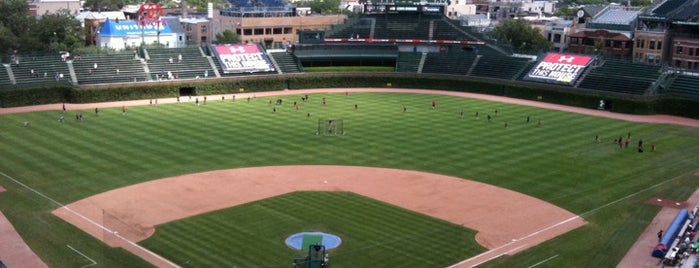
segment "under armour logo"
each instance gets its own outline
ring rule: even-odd
[[[568,63],[572,63],[575,57],[573,56],[570,57],[562,56],[558,59],[558,63],[559,62],[567,61]]]
[[[230,50],[231,52],[236,53],[236,52],[239,53],[245,53],[245,48],[241,46],[234,46],[236,47],[231,47]]]

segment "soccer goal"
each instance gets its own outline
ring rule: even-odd
[[[331,136],[335,136],[344,135],[343,123],[343,119],[319,119],[318,122],[317,135]]]

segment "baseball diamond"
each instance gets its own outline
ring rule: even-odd
[[[22,202],[0,202],[0,207],[9,219],[24,219],[25,224],[14,224],[27,243],[50,267],[96,266],[101,267],[193,267],[235,265],[242,267],[269,266],[263,258],[284,260],[270,266],[288,267],[298,252],[284,245],[284,239],[297,232],[318,231],[341,236],[342,246],[328,250],[334,266],[344,267],[371,262],[377,267],[473,267],[500,267],[517,263],[529,265],[583,267],[616,265],[660,208],[646,203],[652,196],[684,201],[696,188],[699,120],[660,115],[640,116],[469,93],[428,90],[345,88],[244,93],[229,96],[208,96],[210,101],[201,105],[179,98],[129,101],[109,103],[66,104],[67,114],[84,114],[83,119],[57,121],[64,103],[0,109],[1,151],[6,152],[0,167],[1,200],[31,200],[39,215],[27,217],[11,206],[30,206]],[[642,153],[619,147],[611,141],[621,135],[642,138],[646,144],[657,144],[657,150]],[[343,118],[345,136],[316,135],[319,118]],[[392,239],[364,230],[361,225],[374,226],[372,218],[380,221],[404,236]],[[285,99],[283,105],[269,104],[267,96]],[[613,253],[612,257],[588,258],[603,251]],[[208,244],[230,251],[208,252]],[[431,241],[413,248],[408,241]],[[431,226],[431,233],[410,224]],[[292,106],[305,95],[310,101]],[[399,223],[391,214],[411,221]],[[439,102],[439,109],[431,109],[433,99]],[[0,254],[5,263],[17,261]],[[224,252],[246,252],[246,257]],[[339,214],[352,215],[357,223]],[[99,107],[99,116],[89,112]],[[261,236],[272,229],[273,236]]]

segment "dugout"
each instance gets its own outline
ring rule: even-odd
[[[689,212],[685,209],[681,209],[676,215],[673,221],[668,227],[661,238],[659,243],[655,246],[651,254],[653,257],[664,258],[666,255],[668,248],[674,247],[678,236],[686,227],[687,222],[689,218]]]

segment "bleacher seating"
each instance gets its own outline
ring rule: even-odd
[[[488,55],[484,55],[478,59],[478,61],[472,71],[471,75],[476,76],[496,78],[510,80],[516,79],[528,64],[530,60],[523,58],[519,58],[506,56]]]
[[[398,56],[396,60],[396,72],[400,72],[417,73],[419,66],[420,61],[422,57],[422,53],[412,52],[399,52]]]
[[[465,36],[457,31],[455,28],[446,21],[442,19],[434,20],[433,35],[432,40],[461,40],[465,39]]]
[[[391,39],[418,39],[429,40],[430,20],[442,20],[439,16],[424,15],[420,16],[412,14],[385,14],[383,15],[365,15],[357,21],[357,23],[329,35],[326,37],[333,38],[358,38]]]
[[[275,52],[270,54],[275,60],[283,73],[301,73],[302,71],[297,59],[295,55],[285,52]]]
[[[666,93],[683,95],[693,97],[699,97],[699,76],[693,76],[679,75],[673,80],[667,89]]]
[[[19,55],[20,65],[11,65],[12,73],[14,77],[15,81],[14,87],[19,88],[39,87],[57,85],[71,85],[70,76],[67,64],[60,57],[57,53],[56,55]],[[34,71],[34,75],[30,74],[33,69]],[[60,74],[63,74],[63,79],[60,78]]]
[[[182,48],[149,48],[146,50],[149,57],[147,62],[152,78],[157,77],[161,79],[167,79],[167,72],[171,72],[178,79],[193,79],[197,77],[202,78],[212,78],[215,76],[209,60],[202,53],[199,47],[186,47]]]
[[[231,3],[232,6],[237,7],[279,7],[284,6],[286,5],[285,1],[279,0],[230,0],[227,2]]]
[[[660,73],[660,66],[655,65],[637,64],[622,60],[606,59],[601,66],[592,67],[577,87],[582,88],[615,92],[620,93],[640,95],[645,94],[653,83],[658,80]]]
[[[0,89],[6,88],[10,88],[12,85],[8,72],[8,70],[2,65],[0,65]]]
[[[363,17],[358,19],[352,25],[347,25],[343,28],[338,30],[333,33],[327,33],[326,38],[355,38],[358,36],[361,38],[368,38],[370,37],[372,25],[375,20],[374,17]]]
[[[523,79],[528,73],[537,63],[537,61],[529,61],[531,62],[527,62],[527,64],[523,67],[522,71],[518,74],[516,80],[523,80]]]
[[[130,51],[114,52],[107,54],[90,54],[82,55],[81,59],[75,59],[71,62],[79,85],[90,84],[118,83],[135,82],[141,82],[146,80],[146,75],[141,61],[136,58],[134,52]]]
[[[454,53],[428,53],[423,66],[422,73],[451,74],[462,75],[466,75],[476,59],[476,54],[473,53],[458,52]]]

